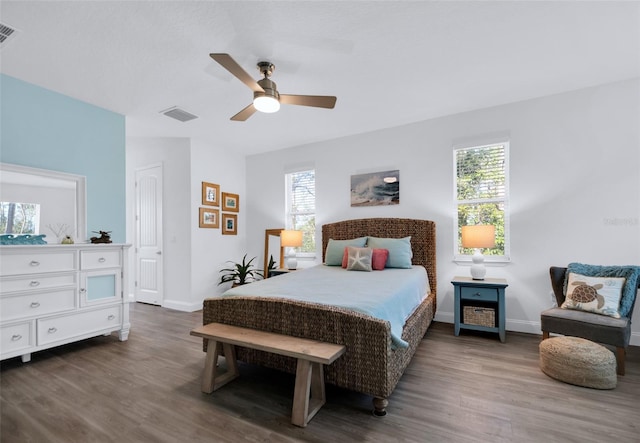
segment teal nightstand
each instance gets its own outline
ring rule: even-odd
[[[508,285],[506,280],[489,278],[482,280],[474,280],[469,277],[455,277],[451,282],[454,286],[454,320],[455,336],[458,336],[461,329],[473,330],[498,333],[501,342],[505,342],[505,289]]]

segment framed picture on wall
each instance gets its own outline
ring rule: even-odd
[[[237,235],[237,214],[232,214],[222,213],[222,235]]]
[[[398,205],[400,202],[400,177],[399,170],[388,170],[379,172],[354,175],[351,176],[351,207]]]
[[[225,211],[235,212],[239,212],[239,195],[231,193],[223,192],[222,195],[222,210]]]
[[[219,209],[202,208],[202,206],[199,210],[199,228],[219,228],[219,222],[220,224],[219,215]]]
[[[202,182],[202,204],[212,206],[220,206],[220,185],[206,182]]]

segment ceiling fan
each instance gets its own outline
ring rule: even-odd
[[[275,68],[273,64],[267,61],[258,62],[257,66],[263,78],[256,81],[228,54],[224,53],[211,53],[209,56],[254,91],[254,97],[253,102],[232,117],[231,120],[236,121],[245,121],[257,111],[268,113],[278,112],[281,104],[298,105],[333,109],[336,102],[336,96],[322,96],[302,95],[280,94],[277,90],[276,83],[269,79]]]

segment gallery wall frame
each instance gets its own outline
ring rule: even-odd
[[[237,235],[237,214],[222,213],[222,235]]]
[[[239,196],[240,195],[226,192],[222,192],[222,210],[232,212],[239,212]]]
[[[220,185],[202,181],[202,204],[210,206],[220,206]]]
[[[199,210],[199,228],[219,228],[220,224],[220,220],[219,209],[215,209],[200,207]]]

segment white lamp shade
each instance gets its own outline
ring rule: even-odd
[[[280,232],[281,247],[297,247],[302,246],[303,242],[303,232],[296,230],[284,230]]]
[[[462,240],[462,246],[465,248],[493,248],[495,245],[495,226],[491,225],[471,225],[467,226],[462,226],[461,230]]]
[[[268,96],[258,96],[254,98],[253,103],[254,107],[259,111],[265,113],[272,113],[277,112],[280,108],[280,102],[276,98]]]

